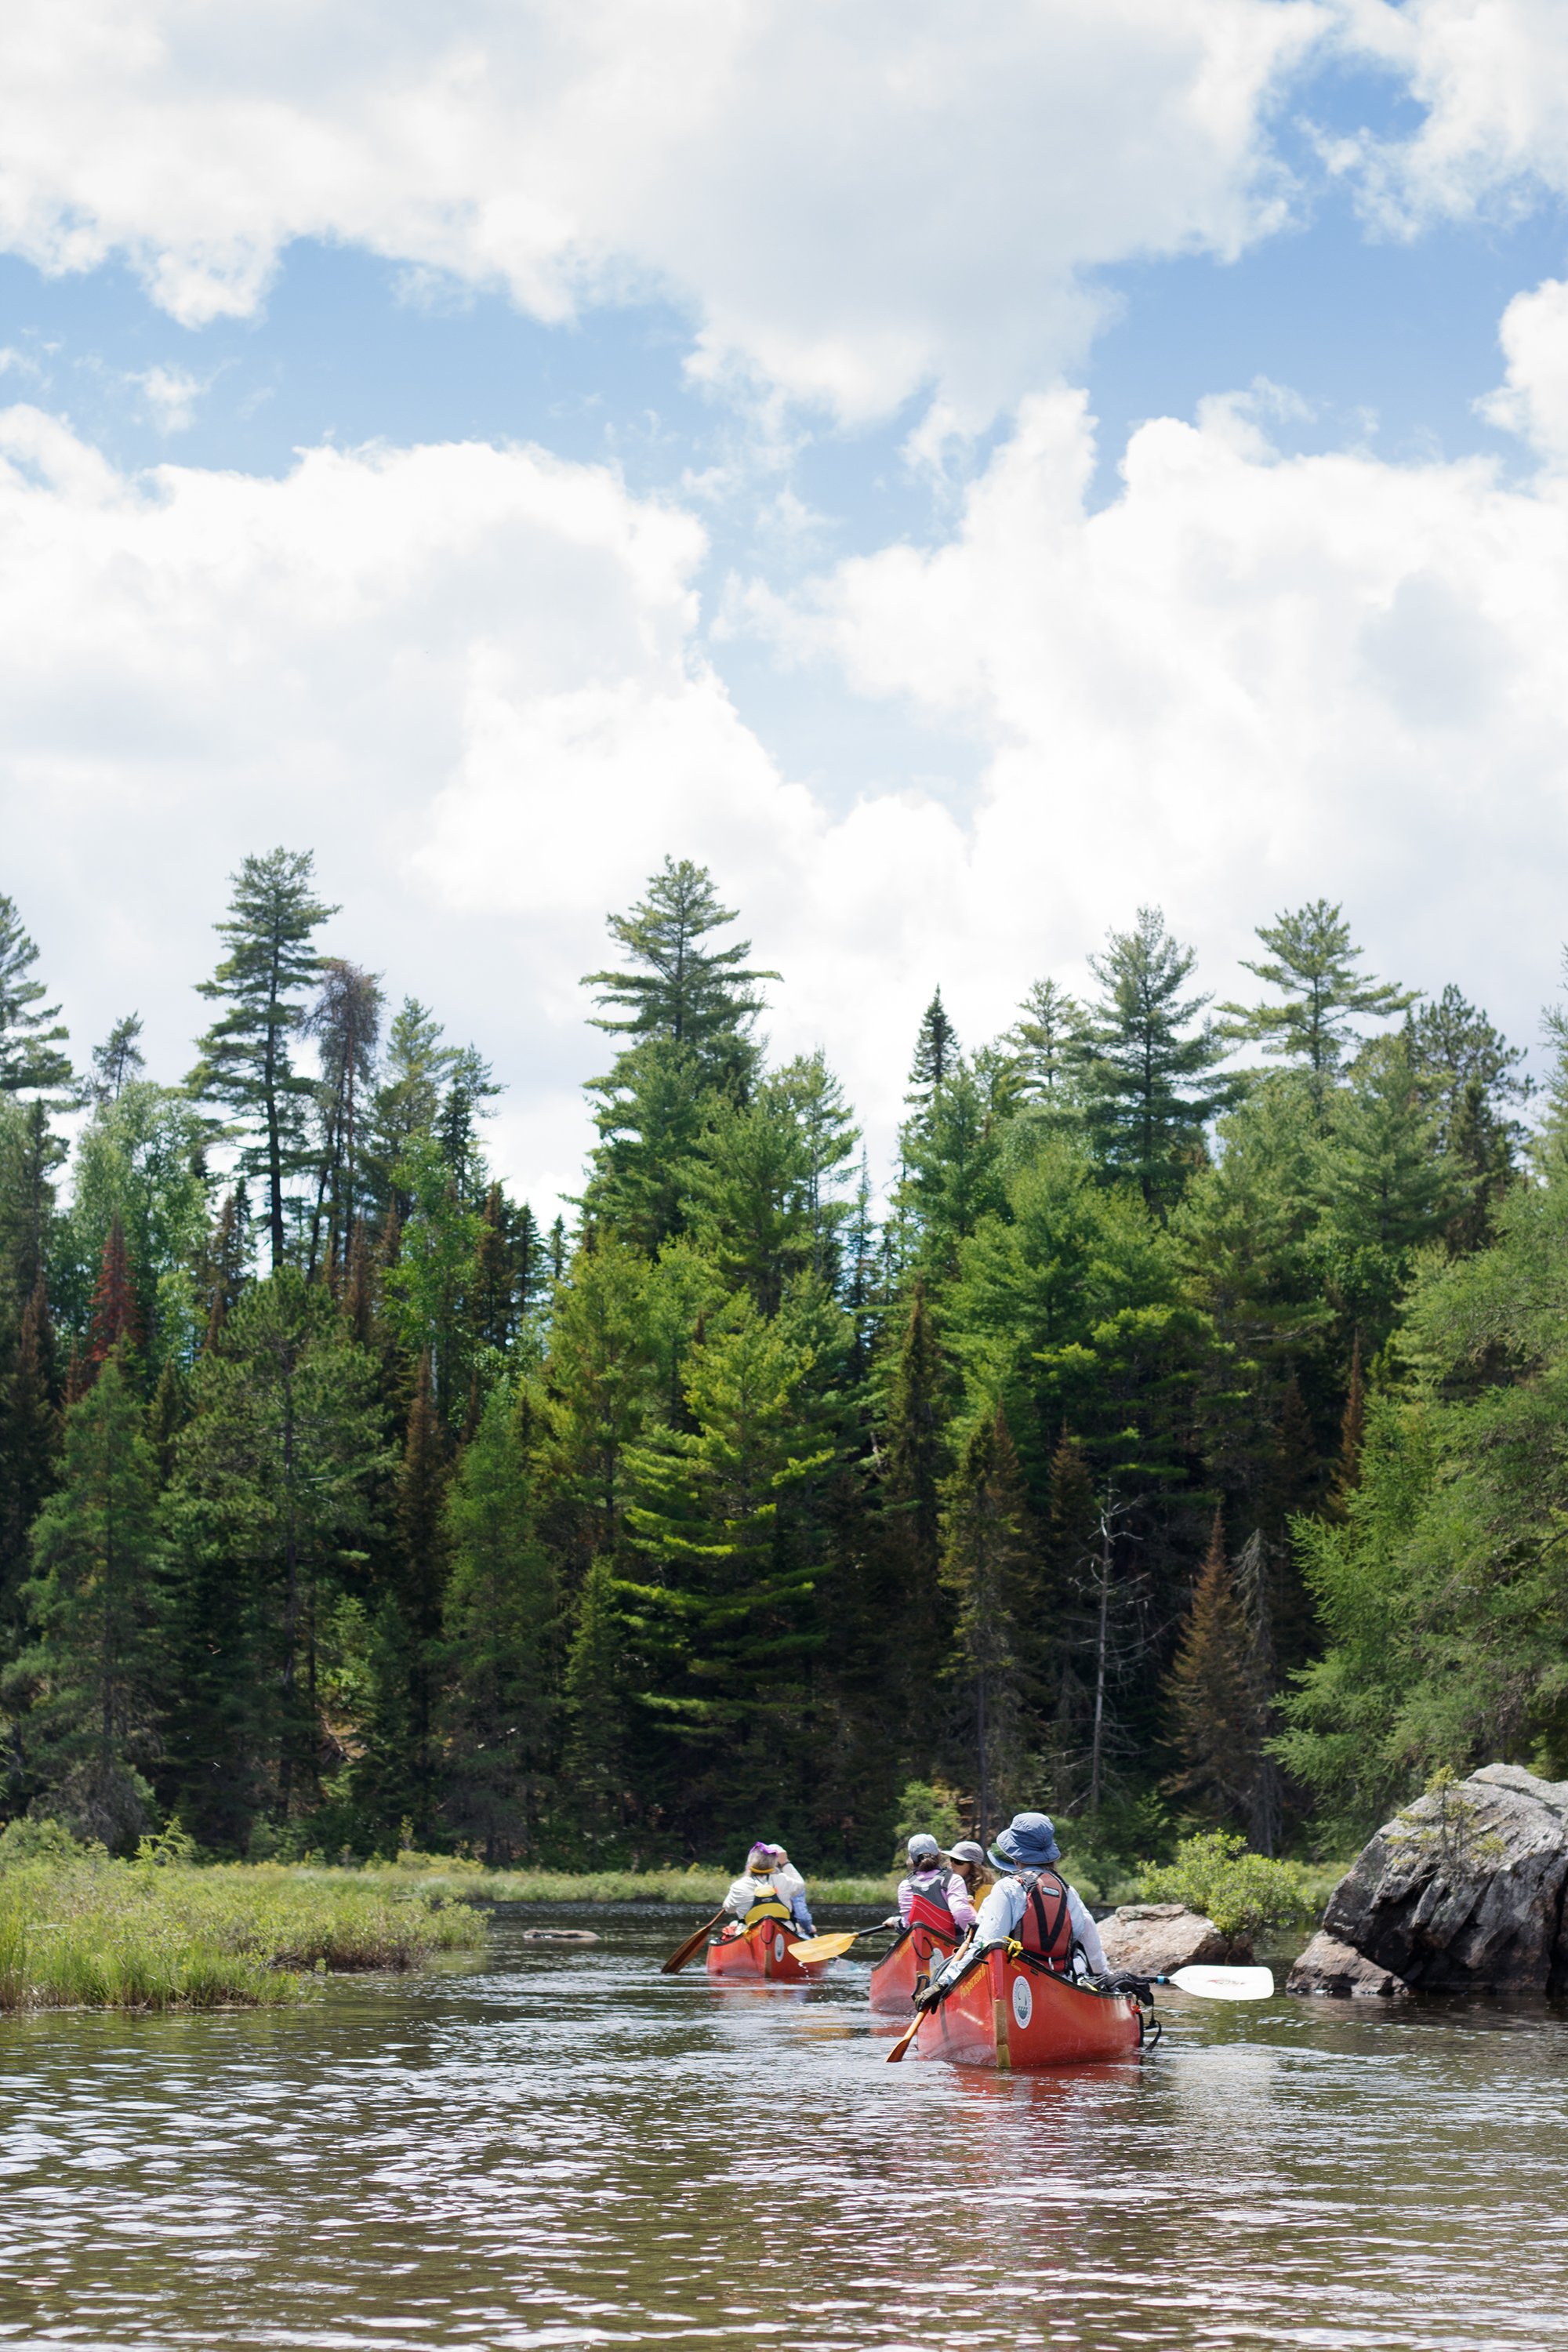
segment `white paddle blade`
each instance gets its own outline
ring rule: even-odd
[[[1273,1997],[1275,1987],[1272,1972],[1266,1967],[1233,1967],[1190,1964],[1176,1970],[1166,1980],[1185,1992],[1207,1998],[1243,2000],[1265,2000]]]

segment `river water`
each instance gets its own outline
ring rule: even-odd
[[[505,2347],[741,2344],[882,2352],[943,2346],[1441,2347],[1568,2347],[1568,2013],[1497,2004],[1391,2010],[1381,2004],[1288,2000],[1230,2009],[1171,1996],[1161,2046],[1114,2066],[1011,2080],[914,2062],[889,2069],[853,1961],[807,1990],[710,1988],[699,1970],[666,1979],[656,1962],[686,1928],[682,1915],[585,1914],[604,1940],[578,1950],[526,1941],[535,1908],[500,1914],[490,1955],[411,1980],[339,1980],[293,2011],[166,2018],[66,2014],[0,2021],[0,2344],[161,2352],[161,2347]]]

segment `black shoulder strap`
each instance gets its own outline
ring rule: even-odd
[[[1029,1902],[1034,1913],[1042,1952],[1047,1956],[1052,1954],[1066,1921],[1068,1907],[1067,1885],[1054,1872],[1043,1871],[1036,1879],[1029,1892]],[[1048,1881],[1054,1900],[1054,1915],[1047,1919],[1043,1886],[1044,1881]]]

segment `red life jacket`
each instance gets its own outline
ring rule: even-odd
[[[1055,1872],[1046,1869],[1033,1874],[1032,1885],[1018,1873],[1018,1883],[1026,1887],[1026,1900],[1024,1916],[1016,1934],[1025,1949],[1040,1956],[1052,1969],[1066,1972],[1071,1956],[1072,1930],[1066,1884]]]
[[[908,1926],[923,1927],[953,1940],[957,1937],[957,1927],[946,1898],[947,1873],[932,1873],[922,1878],[910,1878],[910,1900]]]

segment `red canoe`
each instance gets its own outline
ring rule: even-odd
[[[907,2016],[910,2011],[918,1984],[930,1981],[934,1956],[940,1965],[956,1948],[956,1939],[945,1937],[924,1925],[903,1928],[889,1952],[872,1968],[868,2001],[873,2011]]]
[[[804,1964],[794,1958],[788,1948],[791,1940],[799,1940],[799,1931],[775,1919],[763,1919],[743,1933],[709,1943],[706,1965],[710,1979],[799,1984],[816,1980],[826,1973],[829,1961]]]
[[[999,1946],[981,1956],[946,1998],[924,2013],[911,2050],[918,2057],[1012,2071],[1032,2071],[1058,2064],[1113,2058],[1137,2051],[1144,2038],[1143,2015],[1137,2001],[1123,1995],[1096,1992],[1036,1967],[1013,1961]]]

